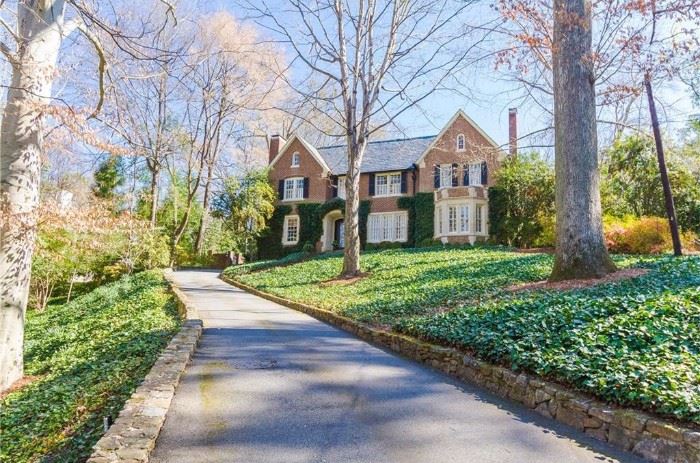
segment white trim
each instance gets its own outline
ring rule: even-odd
[[[466,151],[466,137],[464,133],[460,133],[457,135],[456,142],[456,151],[458,152],[462,152]],[[460,138],[462,142],[462,144],[463,145],[460,149]]]
[[[330,173],[330,169],[326,163],[315,148],[309,143],[297,134],[294,134],[284,145],[269,165],[269,169],[273,167],[285,153],[291,144],[295,139],[299,141],[307,150],[316,161],[323,169],[323,174],[326,175]]]
[[[295,176],[293,177],[289,177],[282,179],[283,183],[282,196],[279,201],[287,202],[296,201],[300,201],[304,199],[304,181],[305,177],[299,176]],[[287,183],[288,181],[292,182],[292,192],[298,191],[298,181],[300,180],[302,181],[301,192],[301,197],[292,197],[288,198],[286,197],[287,189]]]
[[[293,245],[298,244],[299,240],[300,230],[300,220],[298,215],[293,214],[291,215],[287,215],[284,217],[284,221],[282,239],[282,245]],[[296,219],[296,240],[292,241],[287,241],[288,233],[289,219]]]
[[[435,205],[434,224],[434,239],[447,238],[453,236],[465,236],[469,237],[488,236],[488,203],[483,200],[476,200],[472,198],[464,197],[457,197],[446,199],[436,199]],[[456,207],[456,231],[450,232],[449,207]],[[467,206],[467,226],[466,231],[462,231],[462,223],[461,208]],[[482,229],[480,232],[476,231],[476,216],[477,206],[481,207],[481,221]]]
[[[499,160],[503,158],[506,154],[495,141],[474,122],[463,110],[459,109],[455,114],[443,128],[433,141],[421,155],[415,163],[416,164],[420,164],[431,150],[436,146],[442,137],[458,118],[459,117],[463,118],[496,149],[499,151]],[[466,138],[465,140],[465,147],[466,145]]]
[[[402,171],[392,171],[388,172],[376,173],[374,175],[374,193],[373,197],[379,197],[377,198],[386,197],[396,197],[404,195],[401,191],[402,175]],[[386,177],[387,181],[386,186],[387,190],[387,194],[379,194],[377,181],[379,177]],[[399,178],[398,189],[398,193],[391,193],[390,190],[391,189],[390,176],[396,176],[397,174]]]
[[[298,151],[294,151],[296,152],[292,153],[292,161],[290,167],[293,168],[299,168],[300,166],[300,154]],[[296,159],[296,164],[295,162]]]
[[[406,242],[408,237],[408,211],[391,211],[393,212],[370,213],[368,216],[367,231],[367,243],[377,244],[383,242]],[[390,220],[384,220],[383,227],[380,231],[382,236],[380,240],[373,236],[375,231],[374,229],[377,225],[373,222],[382,217],[394,217]],[[397,222],[397,218],[401,218],[402,221]],[[403,235],[397,237],[397,228],[399,232],[398,235]],[[393,227],[387,230],[386,226]]]

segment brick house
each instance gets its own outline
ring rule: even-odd
[[[369,208],[361,240],[370,244],[389,242],[417,244],[419,240],[438,240],[444,243],[470,243],[486,240],[489,235],[488,210],[488,187],[493,184],[494,175],[505,155],[491,138],[460,109],[437,136],[369,142],[361,167],[360,198]],[[347,167],[345,146],[314,147],[300,136],[294,135],[288,141],[273,135],[269,148],[270,180],[278,192],[278,207],[286,206],[280,225],[270,238],[279,242],[285,250],[299,249],[304,224],[299,212],[305,204],[328,205],[318,210],[323,214],[315,219],[321,221],[320,238],[313,244],[320,252],[343,247],[343,207],[333,207],[346,197],[344,183]],[[432,236],[410,236],[416,225],[410,223],[409,216],[415,222],[432,225]],[[415,209],[411,214],[405,198],[419,198],[431,203],[429,208]],[[514,129],[514,116],[511,112],[511,133]]]

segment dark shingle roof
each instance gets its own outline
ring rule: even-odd
[[[436,135],[412,138],[370,142],[366,149],[361,169],[361,173],[372,172],[380,172],[409,169],[420,157],[435,139]],[[347,173],[347,151],[346,144],[319,148],[316,150],[324,160],[334,175],[342,175]]]

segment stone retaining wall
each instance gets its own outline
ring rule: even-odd
[[[691,463],[700,462],[700,432],[696,429],[685,428],[666,420],[632,409],[611,406],[586,395],[540,379],[533,375],[518,373],[506,368],[485,362],[456,349],[431,344],[409,336],[376,329],[326,310],[294,302],[263,292],[234,280],[221,276],[224,281],[259,296],[288,307],[308,314],[320,320],[330,323],[371,343],[388,348],[404,356],[421,362],[461,380],[478,385],[497,395],[520,403],[544,416],[561,422],[600,440],[658,463]]]
[[[170,287],[176,297],[180,314],[186,319],[181,328],[161,354],[142,383],[131,396],[115,421],[105,434],[96,444],[88,463],[108,463],[115,462],[144,463],[148,462],[150,453],[154,447],[181,376],[195,349],[202,332],[202,321],[196,318],[196,310],[190,305],[182,292],[174,285]]]

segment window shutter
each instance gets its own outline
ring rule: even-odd
[[[339,180],[338,176],[332,176],[331,179],[332,193],[332,197],[334,198],[338,197],[338,192]]]
[[[488,182],[488,167],[486,161],[482,162],[481,171],[481,181],[482,185],[486,186]]]
[[[452,186],[454,187],[458,186],[459,182],[458,181],[458,175],[457,171],[458,167],[458,164],[454,163],[453,165],[452,163]]]
[[[375,195],[375,174],[370,172],[369,177],[369,189],[368,193],[370,197]]]
[[[283,200],[284,198],[284,192],[285,180],[281,179],[283,180],[279,180],[278,185],[278,198],[279,200]]]
[[[469,186],[470,182],[469,181],[469,165],[467,164],[466,163],[463,167],[463,186]]]
[[[440,166],[438,165],[434,165],[434,188],[439,190],[440,186]]]
[[[306,199],[309,197],[309,178],[307,177],[305,177],[303,181],[303,198]]]
[[[407,177],[407,171],[406,173],[405,171],[401,173],[401,192],[402,194],[406,194],[408,192]]]

